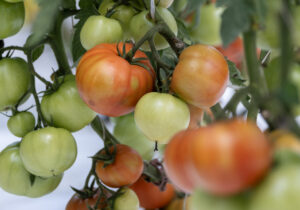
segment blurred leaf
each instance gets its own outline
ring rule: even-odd
[[[40,9],[40,11],[33,26],[33,33],[32,38],[28,42],[26,46],[28,47],[32,47],[43,39],[44,39],[44,36],[52,30],[54,26],[54,23],[56,19],[59,8],[62,2],[62,0],[50,0],[52,1],[46,0],[38,0]]]
[[[298,90],[296,86],[296,85],[291,82],[287,82],[283,84],[279,91],[280,97],[286,104],[291,105],[295,104],[293,105],[299,104]]]
[[[188,0],[188,4],[184,12],[186,14],[183,16],[186,16],[190,14],[198,9],[199,9],[200,6],[207,2],[207,0]]]
[[[222,15],[221,31],[221,35],[223,43],[223,46],[226,47],[232,42],[242,33],[250,29],[251,23],[251,18],[254,13],[253,3],[252,1],[254,0],[224,0],[218,5],[227,5],[227,7],[224,11]]]
[[[281,64],[280,57],[276,57],[278,58],[274,58],[267,66],[264,70],[265,78],[267,83],[268,89],[271,91],[275,91],[273,90],[279,89],[281,80],[280,72],[280,68]]]
[[[237,86],[244,87],[245,85],[246,80],[243,78],[240,72],[240,71],[233,62],[227,59],[226,59],[229,69],[230,76],[230,80],[232,84]]]
[[[85,22],[90,16],[94,15],[98,15],[98,12],[92,7],[88,9],[82,9],[75,17],[75,19],[79,19],[79,21],[75,26],[75,31],[74,36],[72,42],[72,53],[73,61],[76,62],[86,51],[83,47],[80,40],[80,33],[83,26]]]
[[[256,17],[257,25],[258,23],[259,27],[262,27],[264,25],[267,12],[266,1],[258,0],[254,0],[255,9]]]
[[[63,0],[62,3],[63,8],[70,9],[76,9],[76,1],[74,0]]]

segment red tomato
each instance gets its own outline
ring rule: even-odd
[[[244,52],[243,41],[242,39],[238,37],[235,41],[230,44],[227,48],[224,48],[221,46],[216,47],[222,54],[235,64],[237,68],[241,68],[242,66],[244,56]]]
[[[85,53],[78,65],[76,75],[76,80],[79,93],[82,98],[89,107],[95,111],[101,114],[114,117],[120,116],[132,112],[139,99],[146,93],[153,91],[154,75],[152,67],[148,60],[139,61],[150,69],[148,70],[140,66],[131,64],[122,57],[118,55],[117,46],[122,53],[124,43],[118,44],[100,44]],[[137,51],[134,58],[148,58],[142,51]],[[132,44],[125,43],[126,53],[132,48]]]
[[[138,197],[140,202],[140,206],[144,208],[151,209],[159,208],[163,207],[169,203],[172,199],[174,197],[175,193],[174,189],[172,185],[168,183],[165,190],[164,191],[160,191],[159,187],[150,182],[148,182],[143,178],[145,177],[140,177],[137,182],[134,183],[130,188],[136,193]]]
[[[171,87],[179,96],[190,104],[200,108],[205,108],[213,106],[220,98],[223,94],[227,85],[229,77],[229,72],[227,63],[223,55],[217,50],[213,47],[205,45],[197,44],[199,45],[194,45],[187,48],[180,54],[179,62],[176,67],[174,71],[172,80]]]
[[[265,136],[254,123],[236,119],[228,122],[220,122],[213,125],[192,130],[183,131],[174,136],[165,151],[165,161],[164,161],[166,172],[170,180],[183,191],[188,192],[192,192],[196,187],[200,187],[211,193],[219,195],[228,195],[240,192],[257,183],[267,171],[271,162],[271,148]]]
[[[96,171],[97,175],[101,181],[105,184],[110,187],[114,187],[116,188],[132,184],[138,180],[141,175],[143,171],[143,161],[140,155],[133,149],[126,145],[118,144],[116,147],[116,152],[115,159],[113,163],[104,167],[104,161],[97,161],[96,166]],[[109,151],[113,152],[114,147],[111,147]],[[106,150],[102,150],[100,153],[104,154]]]

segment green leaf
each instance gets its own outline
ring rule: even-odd
[[[207,0],[189,0],[188,3],[188,4],[184,12],[187,15],[191,14],[194,11],[198,9],[199,9],[200,6],[207,2]]]
[[[44,45],[40,45],[42,46],[39,46],[33,50],[32,55],[32,60],[33,62],[37,60],[42,54],[44,50]],[[28,45],[34,37],[32,33],[27,39],[25,45],[23,46],[27,47]]]
[[[285,102],[287,104],[292,105],[296,105],[300,103],[298,95],[298,90],[296,85],[291,82],[287,82],[283,84],[279,91],[280,96],[281,100]]]
[[[99,4],[103,1],[101,0],[80,0],[79,3],[79,7],[82,9],[90,9],[96,5],[94,4]]]
[[[252,1],[254,0],[226,0],[228,1],[223,0],[222,3],[228,5],[228,6],[225,10],[222,15],[221,32],[222,42],[223,40],[223,46],[226,47],[232,42],[242,33],[250,29],[252,16],[254,13],[253,3]]]
[[[74,0],[62,0],[62,4],[63,8],[68,9],[76,9],[76,1]]]
[[[48,33],[53,29],[54,25],[59,9],[60,6],[62,2],[62,0],[50,0],[52,1],[46,0],[38,0],[40,9],[40,11],[33,26],[33,35],[31,40],[27,43],[27,47],[31,47],[40,42],[45,36]]]
[[[229,69],[230,76],[230,80],[232,84],[237,86],[244,87],[245,87],[245,83],[246,81],[242,76],[239,70],[232,61],[231,61],[227,59],[226,59]]]
[[[72,42],[72,53],[73,61],[76,62],[86,51],[83,47],[80,40],[80,33],[83,26],[85,22],[90,16],[94,15],[98,15],[97,11],[92,7],[88,9],[82,9],[75,17],[75,19],[79,19],[79,21],[75,26],[75,31],[74,36]]]

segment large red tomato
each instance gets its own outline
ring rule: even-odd
[[[223,94],[227,85],[229,77],[229,72],[227,63],[223,55],[217,50],[214,47],[205,45],[197,44],[199,45],[194,45],[187,48],[180,54],[179,62],[176,67],[174,71],[171,86],[174,92],[178,94],[181,98],[188,102],[188,103],[201,108],[205,108],[213,106],[220,98]]]
[[[114,117],[124,115],[131,112],[140,98],[146,93],[151,91],[153,87],[154,73],[149,60],[144,60],[140,61],[143,65],[148,67],[148,70],[138,65],[131,64],[118,54],[117,46],[122,55],[124,43],[118,44],[100,44],[85,53],[78,65],[76,75],[76,80],[79,93],[82,98],[89,107],[95,111],[101,114]],[[137,51],[133,59],[148,57],[143,52]],[[126,43],[125,46],[127,52],[132,48],[132,44]]]
[[[140,202],[140,206],[148,209],[152,209],[164,207],[166,205],[171,201],[175,194],[175,193],[174,189],[172,185],[168,183],[165,190],[161,191],[158,186],[146,181],[143,176],[138,179],[139,180],[129,187],[136,193],[138,197]]]
[[[96,171],[97,175],[101,181],[105,184],[110,187],[115,187],[115,188],[124,186],[132,184],[136,182],[141,175],[143,171],[143,160],[139,154],[133,149],[126,145],[119,144],[115,146],[116,151],[115,158],[113,163],[106,166],[104,166],[105,162],[103,161],[97,161],[96,166]],[[102,150],[99,154],[104,154],[106,150]],[[112,153],[115,147],[111,147],[110,150]]]
[[[213,125],[192,130],[183,131],[174,136],[165,151],[165,168],[168,176],[175,185],[186,192],[192,192],[195,187],[200,187],[214,194],[223,195],[228,195],[240,192],[257,183],[267,171],[271,162],[271,148],[265,136],[254,123],[235,119],[227,122],[220,122]]]

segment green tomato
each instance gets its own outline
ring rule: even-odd
[[[64,81],[57,91],[49,95],[45,95],[42,100],[41,105],[42,114],[49,124],[57,127],[64,128],[72,132],[78,131],[90,123],[95,117],[96,113],[89,108],[80,97],[76,85],[75,76],[69,75],[64,78]]]
[[[31,75],[26,62],[20,58],[3,58],[0,62],[0,111],[10,107],[14,106],[29,89],[30,87]],[[0,5],[2,1],[0,0]],[[0,20],[1,22],[1,17]]]
[[[180,12],[185,11],[183,10],[187,7],[188,1],[189,0],[178,0],[174,1],[174,4],[172,5],[175,11],[179,13]]]
[[[10,118],[7,123],[7,126],[11,133],[18,137],[23,137],[29,132],[35,129],[35,119],[32,113],[28,112],[20,112]]]
[[[190,120],[190,114],[188,106],[184,102],[177,98],[169,94],[152,92],[151,93],[145,94],[139,101],[136,106],[134,116],[136,124],[140,129],[150,140],[155,141],[162,144],[166,144],[176,133],[187,128],[189,124]]]
[[[139,208],[139,200],[135,192],[132,190],[128,188],[124,188],[120,190],[121,195],[117,197],[114,201],[114,210],[138,210]]]
[[[155,0],[156,5],[158,2],[158,6],[160,6],[164,8],[169,8],[172,4],[174,1],[175,0]]]
[[[77,155],[77,148],[75,140],[69,131],[61,128],[46,127],[46,128],[41,129],[28,133],[23,139],[20,146],[20,155],[26,169],[31,173],[37,176],[46,177],[50,177],[58,175],[62,173],[73,165]]]
[[[25,17],[25,13],[24,4],[23,2],[15,3],[9,3],[5,1],[1,0],[0,1],[0,40],[16,34],[18,32],[19,32],[22,27],[24,23]],[[18,2],[16,1],[9,1],[12,2]]]
[[[130,32],[135,41],[138,42],[150,29],[154,27],[155,23],[150,17],[149,15],[149,11],[144,10],[138,14],[133,17],[130,22]],[[156,10],[162,18],[167,24],[176,36],[178,31],[176,20],[170,11],[168,9],[160,7],[157,7]],[[155,34],[154,39],[155,45],[157,50],[161,50],[166,48],[169,46],[167,41],[159,34]],[[147,41],[146,43],[142,45],[141,49],[148,51],[150,51],[150,47]]]
[[[286,165],[282,165],[270,172],[266,179],[260,184],[255,191],[250,203],[249,210],[299,210],[300,202],[299,196],[300,192],[300,168],[299,164],[290,164]]]
[[[200,20],[197,26],[197,27],[191,29],[191,37],[193,41],[199,42],[204,44],[217,46],[222,44],[221,36],[220,32],[221,24],[221,15],[224,9],[220,8],[216,8],[215,4],[210,3],[212,4],[205,4],[201,7],[200,8]]]
[[[117,20],[109,18],[107,18],[104,16],[99,15],[97,16],[91,16],[87,19],[82,28],[80,34],[80,38],[82,46],[87,50],[88,50],[99,44],[104,43],[113,43],[121,41],[123,37],[123,32],[121,24]]]
[[[201,191],[198,190],[192,194],[191,199],[189,203],[189,210],[244,210],[246,209],[246,205],[245,198],[242,196],[221,197],[217,197],[212,195],[207,194]]]
[[[22,161],[20,157],[18,143],[14,143],[16,144],[10,145],[3,150],[0,154],[0,187],[4,190],[8,192],[13,194],[26,196],[31,197],[40,197],[49,193],[53,191],[59,184],[62,178],[62,174],[57,176],[52,177],[47,179],[31,175],[25,168]]]
[[[131,147],[135,150],[146,160],[151,160],[153,156],[154,152],[154,143],[147,138],[140,130],[136,125],[134,120],[134,116],[133,113],[120,117],[114,119],[116,123],[113,132],[114,136],[118,139],[121,144],[123,144],[127,145]]]

